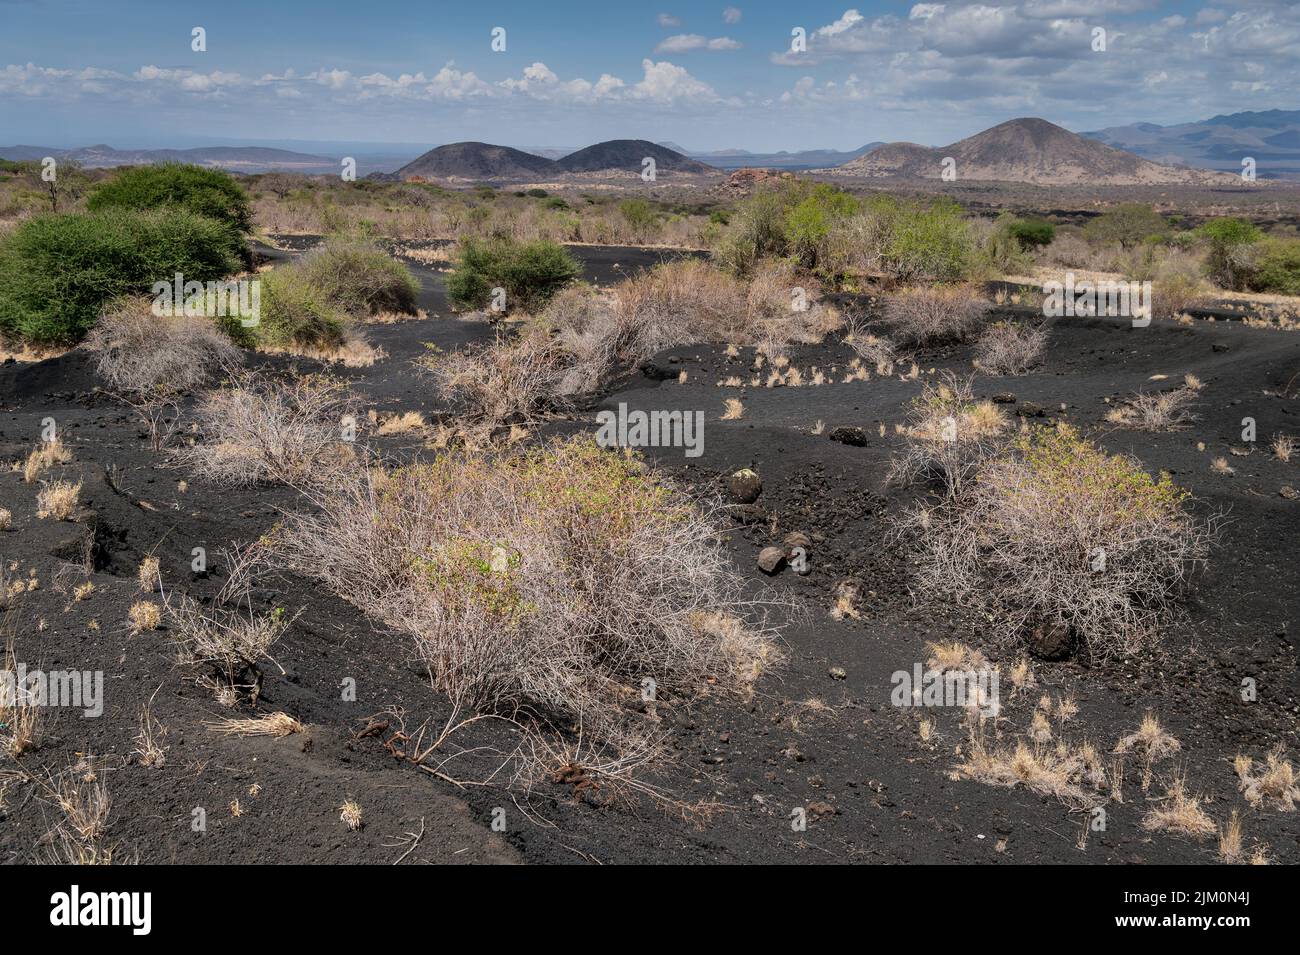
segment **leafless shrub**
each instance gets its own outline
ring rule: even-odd
[[[892,375],[896,365],[901,359],[895,346],[889,339],[880,337],[870,332],[865,323],[852,320],[849,324],[849,333],[845,340],[853,349],[860,358],[874,366],[878,375]]]
[[[994,634],[1008,640],[1019,639],[1036,626],[1066,626],[1098,657],[1138,651],[1155,639],[1174,613],[1176,593],[1206,558],[1215,523],[1196,520],[1185,507],[1188,496],[1165,475],[1153,480],[1137,461],[1096,448],[1067,426],[1025,431],[1004,453],[979,460],[967,479],[935,507],[912,512],[906,525],[915,530],[923,550],[917,583],[920,594],[937,599],[953,598],[981,608],[989,616]]]
[[[346,429],[357,427],[356,402],[341,382],[323,375],[310,375],[275,381],[254,373],[239,373],[226,388],[208,393],[194,411],[203,436],[202,442],[178,452],[180,460],[201,476],[223,485],[248,486],[263,482],[283,483],[300,488],[328,484],[333,471],[353,458],[352,446],[344,440]]]
[[[708,677],[720,691],[742,692],[778,657],[765,629],[740,622],[754,612],[714,533],[710,517],[633,460],[601,451],[584,438],[523,452],[495,456],[452,454],[390,472],[373,469],[338,487],[316,512],[295,515],[273,543],[291,567],[316,579],[398,632],[409,635],[437,685],[452,699],[497,712],[531,711],[615,723],[622,706],[650,679],[661,693],[691,693]]]
[[[146,298],[122,298],[107,306],[86,341],[85,347],[96,356],[96,369],[112,390],[137,397],[171,395],[192,390],[208,383],[221,370],[234,368],[241,362],[241,352],[209,317],[160,317],[152,313],[150,300]]]
[[[1197,420],[1197,416],[1189,410],[1189,405],[1198,398],[1198,390],[1185,385],[1168,391],[1153,393],[1138,393],[1108,413],[1105,420],[1122,427],[1145,431],[1162,432],[1178,430]]]
[[[947,371],[937,383],[924,383],[922,395],[913,401],[906,430],[906,446],[892,459],[888,480],[895,484],[908,484],[919,481],[937,480],[942,482],[949,495],[955,494],[972,476],[982,462],[1000,449],[1005,442],[1002,436],[1008,427],[1007,419],[992,401],[975,401],[972,378],[962,379]]]
[[[265,558],[257,544],[224,552],[223,561],[229,568],[229,574],[222,588],[209,604],[203,604],[188,595],[165,596],[166,613],[177,644],[178,658],[183,665],[210,665],[222,682],[217,685],[237,694],[241,692],[255,702],[260,693],[261,679],[260,663],[264,660],[274,661],[270,654],[271,649],[292,624],[294,619],[280,607],[267,614],[257,614],[252,604],[253,575]]]
[[[529,420],[546,408],[558,406],[569,360],[561,345],[537,328],[526,328],[520,335],[502,335],[493,343],[447,354],[439,353],[425,359],[424,363],[432,372],[440,390],[472,424],[488,428]]]
[[[979,370],[992,375],[1023,375],[1041,363],[1047,345],[1048,333],[1044,327],[1033,328],[1019,323],[998,322],[988,328],[977,343],[974,364]]]
[[[892,338],[903,345],[916,347],[968,340],[979,329],[991,306],[973,287],[965,285],[907,287],[886,298],[882,319],[890,329]]]

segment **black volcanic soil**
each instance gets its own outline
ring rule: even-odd
[[[0,365],[0,456],[17,461],[37,443],[43,417],[54,418],[75,459],[53,474],[82,480],[85,511],[74,524],[35,517],[36,486],[0,473],[0,505],[13,511],[13,529],[0,534],[0,552],[11,575],[40,580],[13,613],[17,659],[35,667],[104,670],[107,702],[100,720],[59,711],[43,746],[20,760],[36,777],[91,761],[114,798],[110,834],[121,856],[147,862],[393,862],[408,849],[405,833],[425,832],[405,862],[773,862],[1208,863],[1216,861],[1215,842],[1146,832],[1140,820],[1164,787],[1144,793],[1131,763],[1122,803],[1108,806],[1108,827],[1076,846],[1086,818],[1050,798],[950,778],[965,736],[956,713],[897,709],[889,704],[890,674],[924,659],[927,641],[960,638],[1006,666],[1016,652],[983,642],[979,620],[947,606],[915,606],[908,592],[909,558],[888,521],[908,498],[882,486],[898,423],[921,384],[895,378],[792,388],[721,389],[716,382],[745,372],[753,356],[709,345],[667,352],[580,411],[538,429],[546,434],[593,429],[598,408],[705,410],[705,454],[689,461],[674,449],[651,449],[651,458],[702,494],[715,493],[728,473],[749,466],[762,475],[764,524],[732,522],[726,540],[756,591],[775,587],[801,610],[783,634],[789,664],[763,679],[747,706],[709,699],[659,710],[677,758],[651,780],[684,804],[717,803],[706,819],[653,805],[605,805],[599,794],[550,783],[524,801],[497,789],[455,786],[393,758],[376,737],[354,738],[375,713],[403,706],[412,725],[447,712],[401,644],[349,604],[290,574],[260,580],[257,605],[303,611],[267,669],[259,711],[285,710],[308,724],[308,733],[281,739],[226,738],[203,725],[228,714],[176,661],[166,629],[132,636],[125,622],[142,556],[156,554],[170,586],[203,597],[221,585],[220,547],[261,535],[296,499],[287,489],[228,490],[205,485],[150,452],[133,412],[99,391],[86,357],[78,351],[35,365]],[[1080,708],[1065,735],[1108,749],[1153,709],[1184,748],[1157,776],[1181,770],[1217,822],[1240,808],[1248,846],[1260,839],[1279,862],[1300,862],[1295,815],[1250,808],[1237,791],[1231,760],[1240,751],[1259,757],[1278,742],[1300,755],[1300,679],[1297,675],[1300,582],[1295,563],[1300,503],[1279,496],[1282,485],[1300,486],[1300,463],[1282,464],[1265,447],[1274,432],[1300,434],[1298,383],[1300,336],[1227,322],[1155,323],[1142,330],[1112,320],[1073,320],[1055,325],[1047,367],[1019,379],[976,379],[979,394],[1015,393],[1014,406],[1071,421],[1112,450],[1126,450],[1195,492],[1198,510],[1228,515],[1210,565],[1188,594],[1187,620],[1170,631],[1160,652],[1104,664],[1036,662],[1039,690],[1005,703],[1005,733],[1024,731],[1039,694],[1075,694]],[[449,316],[438,272],[415,264],[429,318],[367,329],[389,357],[369,369],[339,370],[380,411],[440,409],[431,385],[411,364],[431,341],[446,349],[492,337],[489,324]],[[1184,432],[1155,435],[1107,430],[1104,400],[1191,372],[1205,383],[1197,424]],[[58,814],[38,785],[16,779],[0,801],[0,860],[31,862]],[[812,537],[811,574],[764,578],[754,564],[758,549],[792,530]],[[576,248],[590,278],[607,282],[662,257],[647,251]],[[131,755],[140,707],[150,700],[170,746],[162,768],[142,768]],[[793,364],[842,373],[852,353],[830,341],[792,351]],[[827,616],[836,583],[847,576],[861,581],[862,619],[837,621]],[[864,428],[867,446],[853,447],[811,432],[816,422]],[[970,369],[965,347],[925,354],[921,369]],[[480,724],[464,743],[510,747],[508,731]],[[345,798],[363,806],[365,826],[350,833],[337,818]],[[200,545],[212,556],[208,576],[190,573],[191,550]],[[417,437],[373,439],[386,452],[416,451]],[[95,570],[71,568],[93,528]],[[1251,449],[1239,440],[1243,416],[1255,417],[1260,441]],[[745,417],[720,422],[724,397],[740,396]],[[806,833],[791,831],[791,809],[814,806]],[[1257,681],[1258,701],[1243,703],[1238,689],[1246,676]],[[935,720],[935,735],[923,743],[917,728],[923,714]],[[75,602],[70,590],[88,578],[95,593]],[[1225,455],[1237,473],[1223,477],[1209,468]],[[356,680],[357,702],[343,701],[340,683]],[[207,832],[191,829],[195,808],[206,809]],[[504,809],[505,832],[490,828],[496,808]]]

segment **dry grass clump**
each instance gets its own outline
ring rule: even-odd
[[[1176,431],[1186,426],[1198,418],[1188,407],[1198,396],[1198,390],[1185,385],[1168,391],[1155,393],[1139,393],[1129,398],[1127,402],[1111,410],[1106,417],[1107,422],[1131,429],[1156,432]]]
[[[6,508],[0,508],[0,532],[7,531],[12,527],[12,512]]]
[[[72,458],[71,451],[65,447],[59,438],[49,441],[44,441],[30,453],[21,466],[15,466],[22,472],[25,483],[33,483],[43,473],[51,467],[68,463]]]
[[[693,693],[711,679],[717,690],[742,692],[777,656],[765,631],[740,624],[752,609],[711,525],[711,516],[628,456],[602,452],[586,437],[499,455],[452,454],[392,471],[361,472],[320,502],[320,511],[295,515],[275,543],[292,568],[311,576],[395,630],[409,635],[436,683],[454,700],[493,710],[578,717],[607,731],[620,702],[650,677],[663,692]]]
[[[892,375],[896,364],[901,360],[893,343],[872,333],[861,327],[855,327],[845,339],[861,359],[874,365],[877,375]]]
[[[1116,753],[1136,752],[1149,762],[1153,762],[1175,754],[1181,749],[1181,745],[1177,739],[1165,731],[1158,718],[1153,712],[1148,711],[1143,717],[1138,730],[1121,738],[1114,749]]]
[[[913,512],[906,523],[919,532],[922,552],[917,583],[921,594],[977,606],[990,616],[995,635],[1015,640],[1037,626],[1066,626],[1098,657],[1137,650],[1153,639],[1172,614],[1176,593],[1207,554],[1213,527],[1198,522],[1186,509],[1187,493],[1173,485],[1167,474],[1153,480],[1134,459],[1100,450],[1067,426],[1024,431],[1002,454],[977,461],[967,478],[934,507]]]
[[[134,739],[136,746],[132,752],[140,766],[156,768],[162,767],[165,763],[167,746],[163,743],[168,731],[154,716],[150,707],[146,705],[141,708],[139,730]]]
[[[137,579],[140,592],[151,593],[158,589],[160,582],[160,562],[158,557],[154,555],[147,555],[141,562],[137,570]]]
[[[37,748],[43,739],[44,731],[43,710],[38,700],[27,687],[17,685],[16,680],[11,694],[7,684],[0,684],[0,750],[14,758]],[[10,674],[18,673],[13,642],[11,637],[7,642],[2,668]]]
[[[1022,786],[1041,795],[1051,796],[1072,807],[1090,809],[1103,801],[1097,790],[1106,784],[1105,770],[1095,750],[1087,744],[1073,746],[1063,741],[1053,743],[1018,739],[1013,747],[990,745],[982,732],[972,732],[964,761],[954,768],[955,776],[991,785],[1009,787]]]
[[[1284,812],[1293,811],[1300,800],[1300,784],[1294,767],[1287,758],[1283,749],[1278,747],[1266,755],[1262,767],[1248,756],[1240,755],[1234,760],[1234,767],[1239,780],[1239,786],[1247,801],[1254,807],[1266,806]]]
[[[210,317],[161,317],[153,314],[148,298],[122,298],[108,305],[85,342],[85,347],[96,356],[96,371],[104,378],[111,389],[133,395],[172,394],[188,391],[206,384],[220,371],[236,367],[242,361],[241,352]]]
[[[905,288],[886,298],[883,311],[883,321],[891,329],[891,337],[903,345],[917,347],[969,340],[980,327],[991,306],[981,298],[977,289],[968,285],[938,285]]]
[[[982,653],[958,641],[949,641],[945,642],[931,642],[926,645],[928,653],[926,664],[927,668],[941,672],[952,670],[968,672],[982,670],[988,666],[988,661]]]
[[[732,398],[728,398],[724,400],[724,412],[720,420],[737,420],[743,417],[744,411],[743,403],[738,399]]]
[[[78,774],[70,770],[60,776],[53,790],[53,800],[63,814],[62,820],[56,824],[50,834],[46,860],[54,864],[71,865],[107,865],[113,862],[114,848],[105,843],[111,812],[112,802],[104,782],[93,772]]]
[[[395,413],[379,420],[379,425],[375,433],[380,436],[387,436],[400,435],[415,432],[423,432],[427,425],[421,412],[409,411],[400,413]]]
[[[1296,450],[1297,444],[1296,439],[1291,436],[1280,433],[1274,436],[1271,445],[1271,449],[1275,457],[1284,463],[1289,463]]]
[[[1201,798],[1187,793],[1185,777],[1177,777],[1169,785],[1160,805],[1150,810],[1142,819],[1142,827],[1150,831],[1161,831],[1201,838],[1216,834],[1217,828],[1213,821],[1201,808]]]
[[[152,601],[137,601],[129,608],[128,619],[133,633],[156,630],[161,622],[161,609],[158,604]]]
[[[971,379],[961,379],[950,373],[946,373],[939,382],[924,382],[922,394],[912,402],[905,434],[907,442],[903,451],[892,459],[889,477],[890,483],[907,484],[919,481],[941,481],[952,494],[972,477],[982,460],[995,453],[1004,443],[1001,436],[1008,426],[1007,418],[992,401],[975,401]]]
[[[37,496],[37,518],[51,517],[60,521],[69,520],[76,512],[82,487],[81,480],[74,484],[59,479],[43,487]]]
[[[1025,374],[1041,363],[1049,335],[1044,327],[1033,328],[1019,323],[997,322],[988,328],[977,343],[974,364],[980,370],[988,374],[1002,376],[1016,376]]]
[[[353,456],[350,444],[344,440],[347,422],[356,427],[355,402],[343,383],[327,376],[313,374],[276,381],[248,372],[235,376],[229,386],[206,394],[194,410],[204,441],[178,452],[183,462],[201,476],[223,485],[249,486],[265,482],[301,487],[328,483],[330,473]]]
[[[351,831],[356,831],[363,827],[363,811],[361,806],[353,800],[346,800],[340,808],[340,819],[347,827]]]
[[[262,736],[281,738],[303,731],[303,724],[295,718],[283,712],[275,712],[265,716],[252,718],[230,718],[204,724],[209,728],[225,735],[252,736]]]

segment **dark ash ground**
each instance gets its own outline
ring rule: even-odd
[[[957,715],[890,707],[890,674],[924,659],[928,640],[962,639],[1006,666],[1015,651],[981,643],[979,622],[954,609],[912,604],[907,553],[891,537],[889,519],[906,497],[883,486],[894,435],[920,383],[892,378],[815,387],[723,389],[716,382],[747,370],[752,352],[728,359],[721,346],[676,349],[653,362],[667,377],[637,371],[582,412],[548,424],[543,432],[591,431],[599,408],[705,410],[705,454],[689,461],[673,448],[649,451],[657,463],[703,493],[720,492],[725,475],[746,466],[762,475],[764,523],[734,523],[727,533],[738,567],[792,596],[804,612],[783,634],[790,663],[764,680],[747,708],[712,700],[662,711],[678,758],[653,780],[684,803],[715,802],[722,806],[702,821],[655,806],[604,806],[599,798],[556,783],[518,804],[500,789],[457,788],[393,758],[376,738],[354,738],[374,713],[401,705],[414,723],[447,712],[399,641],[377,629],[354,607],[290,575],[264,580],[263,605],[305,609],[268,669],[260,711],[285,710],[309,725],[309,733],[280,740],[224,738],[202,724],[229,714],[176,663],[167,629],[131,636],[126,621],[141,558],[153,552],[171,585],[201,594],[214,592],[223,572],[218,561],[207,578],[190,574],[191,549],[254,539],[298,501],[287,489],[231,491],[204,485],[151,452],[134,412],[106,394],[79,350],[41,364],[0,366],[0,457],[17,461],[36,445],[43,417],[53,417],[75,460],[50,475],[82,480],[85,513],[76,524],[35,518],[36,486],[0,473],[0,505],[13,511],[13,529],[0,535],[4,565],[41,581],[15,611],[16,653],[30,667],[104,670],[107,708],[99,720],[58,712],[42,749],[21,758],[37,776],[93,758],[113,797],[111,837],[121,856],[147,862],[392,862],[406,851],[405,833],[425,831],[405,862],[789,862],[1212,863],[1216,844],[1143,831],[1140,819],[1163,786],[1143,794],[1133,773],[1103,832],[1077,846],[1086,819],[1047,797],[950,779],[964,735]],[[1023,731],[1039,693],[1074,693],[1080,705],[1073,732],[1107,751],[1151,709],[1183,745],[1177,764],[1218,822],[1240,808],[1248,845],[1262,840],[1278,862],[1300,862],[1295,814],[1250,809],[1237,790],[1231,760],[1240,751],[1259,758],[1277,742],[1300,754],[1300,678],[1297,674],[1300,502],[1279,495],[1282,485],[1300,486],[1300,464],[1275,461],[1265,445],[1274,432],[1300,434],[1300,336],[1231,322],[1155,323],[1141,330],[1117,320],[1077,319],[1055,325],[1047,366],[1025,378],[976,380],[981,396],[1008,392],[1082,428],[1110,450],[1126,450],[1194,492],[1202,512],[1229,515],[1210,564],[1187,597],[1188,620],[1167,635],[1162,653],[1100,665],[1037,662],[1038,691],[1007,706],[1008,731]],[[378,411],[441,411],[432,383],[411,365],[429,341],[448,351],[494,335],[489,324],[452,317],[437,272],[416,264],[428,319],[369,328],[369,336],[389,356],[371,368],[342,372]],[[1103,399],[1153,387],[1154,373],[1175,381],[1190,371],[1206,383],[1194,427],[1172,435],[1111,431]],[[0,861],[30,862],[58,814],[35,784],[17,781],[0,802]],[[795,530],[812,539],[811,575],[764,578],[754,564],[757,551]],[[170,746],[163,768],[141,768],[131,758],[140,707],[151,699]],[[587,278],[608,285],[660,254],[584,247]],[[793,364],[843,370],[853,353],[832,340],[791,351]],[[860,581],[863,619],[836,621],[827,616],[837,581]],[[810,432],[817,421],[864,428],[869,443],[856,448]],[[924,355],[923,368],[970,370],[968,347]],[[350,833],[339,820],[339,806],[350,797],[365,808],[365,828]],[[739,395],[747,411],[738,421],[720,421],[724,397]],[[791,831],[790,810],[815,805],[807,832]],[[374,439],[393,454],[419,448],[418,438]],[[74,570],[93,527],[95,572]],[[917,733],[922,714],[937,718],[937,737],[924,744]],[[1241,444],[1241,418],[1257,419],[1258,445]],[[96,584],[91,597],[74,603],[70,589],[88,578]],[[1238,691],[1247,676],[1258,685],[1258,701],[1245,704]],[[341,701],[340,681],[356,679],[358,702]],[[493,807],[505,808],[506,831],[490,831]],[[207,810],[207,833],[190,828],[196,806]],[[1235,476],[1210,471],[1217,456],[1227,456]],[[510,746],[487,728],[474,741]]]

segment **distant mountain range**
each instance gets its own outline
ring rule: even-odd
[[[713,168],[666,147],[644,140],[610,140],[583,148],[554,159],[508,147],[478,142],[455,143],[437,147],[390,174],[379,174],[375,178],[402,180],[417,177],[431,179],[475,181],[543,181],[575,175],[620,176],[640,175],[646,157],[654,158],[656,174],[667,173],[696,175],[717,172]]]
[[[828,149],[816,149],[791,152],[757,153],[739,149],[728,149],[709,152],[691,152],[671,142],[662,142],[658,144],[671,149],[716,168],[729,170],[747,167],[758,167],[797,170],[837,166],[856,158],[885,143],[875,141],[854,150],[844,151]]]
[[[1241,175],[1243,158],[1255,159],[1257,178],[1300,179],[1300,110],[1269,110],[1220,115],[1204,121],[1167,126],[1145,123],[1107,128],[1081,134],[1111,146],[1129,151],[1150,160],[1232,172]]]
[[[1010,181],[1044,185],[1113,185],[1229,182],[1225,174],[1159,164],[1079,135],[1040,118],[1022,118],[1003,123],[975,135],[946,146],[934,148],[906,142],[884,144],[851,161],[825,171],[837,175],[923,179],[942,179],[945,167],[951,168],[958,180]]]
[[[1097,184],[1226,183],[1239,176],[1243,157],[1255,159],[1258,178],[1300,179],[1300,111],[1269,110],[1217,116],[1203,122],[1166,126],[1142,123],[1077,134],[1037,117],[1012,120],[950,145],[935,148],[908,142],[870,143],[851,151],[820,149],[758,153],[737,148],[693,153],[676,143],[626,139],[612,140],[578,149],[521,149],[479,142],[461,142],[437,146],[408,162],[392,147],[368,156],[359,144],[346,144],[346,152],[357,156],[359,174],[390,180],[419,178],[466,182],[554,181],[569,178],[622,178],[640,174],[644,157],[654,157],[658,174],[705,175],[745,168],[819,171],[831,175],[925,179],[941,179],[946,159],[953,159],[958,179],[1023,182],[1047,185]],[[0,147],[0,159],[37,160],[50,155],[96,169],[176,160],[251,174],[277,170],[307,174],[338,174],[341,157],[262,146],[211,146],[183,149],[118,149],[102,144],[66,150],[27,145]],[[310,147],[331,147],[330,143],[303,143]]]
[[[257,173],[275,170],[313,174],[339,172],[341,159],[274,148],[221,146],[184,149],[151,149],[121,150],[102,144],[65,150],[23,145],[0,148],[0,158],[15,161],[39,160],[47,156],[63,160],[74,161],[87,168],[114,168],[119,166],[177,162],[222,168],[238,172]]]

